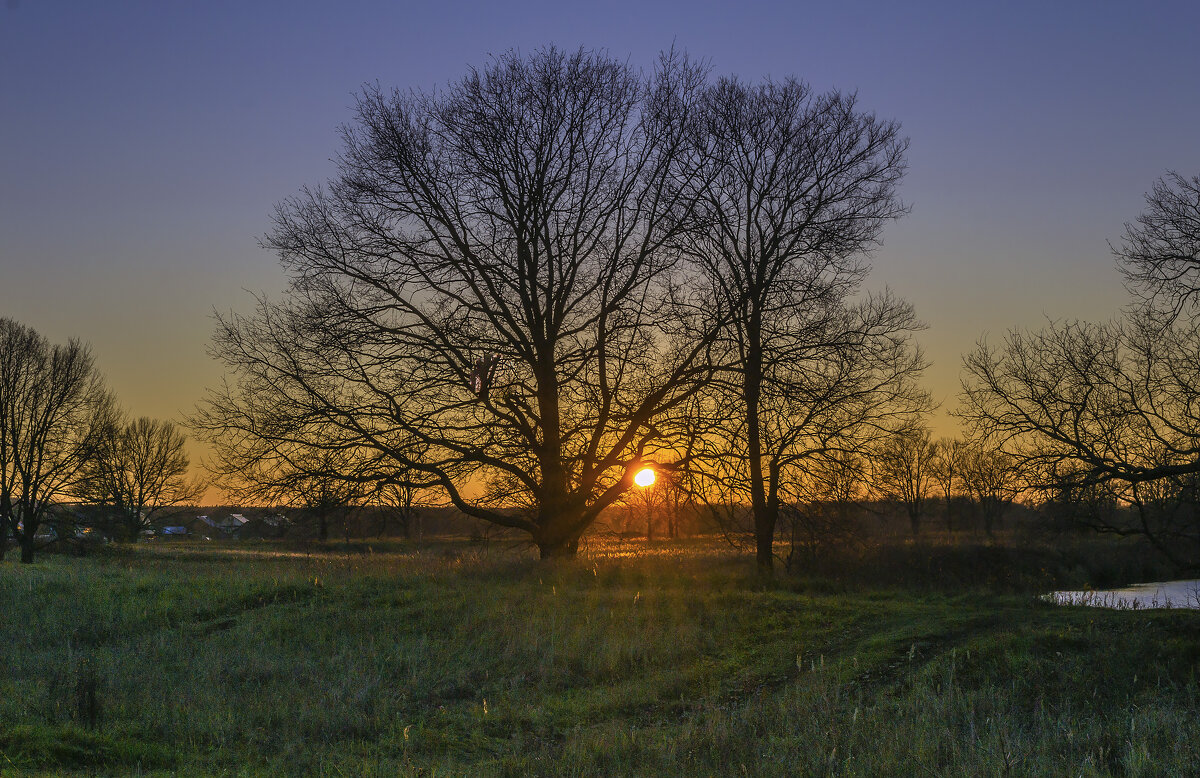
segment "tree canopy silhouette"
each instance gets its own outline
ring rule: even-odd
[[[879,243],[883,225],[905,213],[896,191],[904,172],[907,143],[896,122],[881,120],[859,108],[855,96],[834,92],[819,94],[797,79],[751,86],[727,77],[705,91],[698,156],[697,227],[685,234],[684,245],[717,300],[731,312],[716,351],[720,369],[706,403],[689,405],[710,417],[708,443],[696,456],[699,492],[720,498],[732,516],[749,504],[758,566],[770,569],[781,505],[804,491],[802,483],[823,457],[841,457],[929,404],[916,382],[925,363],[911,336],[920,326],[910,305],[888,293],[862,296],[861,289],[869,268],[864,256]]]
[[[1136,223],[1126,225],[1125,239],[1113,250],[1135,301],[1120,318],[1105,322],[1056,322],[1037,332],[1012,331],[998,344],[983,342],[966,359],[960,415],[991,443],[1016,459],[1031,484],[1050,495],[1107,493],[1112,500],[1133,506],[1140,516],[1133,520],[1113,512],[1107,530],[1144,534],[1179,562],[1200,563],[1200,521],[1196,521],[1197,476],[1200,472],[1200,319],[1194,315],[1200,264],[1200,179],[1171,174],[1156,182]]]
[[[104,414],[100,413],[111,401],[95,368],[89,347],[74,338],[65,344],[55,345],[31,328],[7,318],[0,318],[0,558],[10,534],[21,544],[21,562],[33,562],[37,533],[53,503],[66,496],[99,441]]]
[[[280,204],[265,244],[277,252],[292,281],[285,300],[260,300],[256,314],[221,316],[213,349],[234,376],[211,394],[194,421],[201,430],[246,453],[296,445],[364,452],[372,464],[353,477],[438,489],[465,514],[528,532],[545,557],[573,553],[582,532],[628,488],[637,466],[668,436],[653,421],[702,387],[713,371],[708,354],[721,308],[685,283],[678,241],[693,214],[696,168],[687,157],[705,77],[702,70],[674,54],[665,55],[649,78],[602,54],[550,49],[525,56],[507,53],[436,94],[363,89],[353,124],[345,127],[337,177]]]

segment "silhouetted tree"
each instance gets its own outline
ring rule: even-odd
[[[934,477],[936,448],[931,439],[931,432],[927,427],[914,425],[904,427],[881,439],[875,447],[871,459],[873,486],[878,495],[901,506],[908,517],[914,538],[918,536],[929,496],[935,481]]]
[[[867,495],[866,457],[856,452],[833,452],[808,461],[801,481],[787,489],[791,499],[783,505],[781,517],[789,537],[789,549],[784,566],[791,570],[800,559],[799,551],[807,551],[810,560],[826,547],[852,542],[858,538],[860,531],[861,502]]]
[[[972,498],[986,534],[990,536],[1014,499],[1024,486],[1019,463],[1013,457],[1002,451],[982,445],[969,446],[964,456],[962,478],[965,488]]]
[[[1086,490],[1090,485],[1109,484],[1115,493],[1125,494],[1130,486],[1200,473],[1200,418],[1195,411],[1200,383],[1200,332],[1183,317],[1165,327],[1157,313],[1141,309],[1127,312],[1126,319],[1102,324],[1072,323],[1055,324],[1037,333],[1011,332],[999,348],[983,344],[967,358],[961,415],[990,442],[1017,460],[1030,475],[1033,486],[1045,491]]]
[[[784,483],[811,459],[828,452],[850,450],[926,401],[914,382],[924,363],[910,336],[919,325],[910,306],[887,293],[858,299],[868,268],[863,256],[879,243],[882,226],[905,211],[895,192],[904,171],[907,143],[896,124],[860,110],[854,95],[814,93],[808,85],[792,79],[752,86],[724,78],[706,92],[699,145],[702,174],[696,180],[696,228],[683,236],[684,249],[704,271],[712,295],[732,312],[720,345],[721,372],[705,412],[720,426],[709,445],[700,494],[726,501],[725,516],[741,515],[740,505],[750,505],[758,567],[770,571]]]
[[[694,507],[691,496],[684,486],[684,477],[678,469],[655,468],[656,479],[649,487],[638,487],[627,493],[624,501],[628,511],[626,530],[642,529],[648,542],[660,535],[670,539],[676,539],[680,533],[680,520],[685,512],[690,514]]]
[[[172,422],[141,417],[128,421],[114,413],[99,428],[96,443],[80,472],[79,480],[72,490],[78,499],[101,510],[102,528],[116,540],[135,541],[140,532],[151,527],[154,519],[165,510],[197,500],[205,489],[197,479],[189,477],[190,460],[186,452],[186,438]]]
[[[967,448],[966,442],[959,438],[947,438],[943,437],[934,442],[931,476],[939,489],[944,500],[944,516],[947,532],[953,532],[955,527],[954,520],[956,509],[956,502],[959,498],[962,486],[964,459]]]
[[[87,346],[73,339],[64,345],[54,345],[31,328],[7,318],[0,318],[0,537],[15,536],[21,548],[21,562],[33,562],[37,532],[53,502],[67,494],[97,442],[103,416],[97,412],[109,401]],[[5,543],[0,543],[1,556]]]
[[[598,54],[547,49],[525,57],[509,52],[434,95],[367,88],[358,99],[356,121],[344,129],[338,177],[279,205],[266,245],[276,251],[294,281],[284,302],[260,301],[256,315],[221,317],[214,349],[235,377],[209,397],[200,426],[217,435],[227,419],[230,438],[366,450],[377,459],[367,474],[441,491],[465,515],[526,531],[546,557],[574,553],[581,533],[628,488],[639,460],[663,436],[652,420],[696,392],[710,375],[708,322],[720,312],[679,281],[678,237],[693,211],[687,151],[704,74],[678,57],[666,55],[653,76],[643,79],[625,64]],[[491,484],[477,495],[465,486]]]
[[[1079,322],[1056,323],[1037,333],[1010,332],[999,347],[983,343],[965,361],[966,376],[959,415],[1038,473],[1050,474],[1066,472],[1095,481],[1115,479],[1131,483],[1196,472],[1200,467],[1195,454],[1200,440],[1200,429],[1194,409],[1200,379],[1200,331],[1182,320],[1164,328],[1154,314],[1142,310],[1129,312],[1124,320],[1098,324]]]
[[[1171,173],[1147,195],[1147,208],[1114,251],[1130,290],[1139,300],[1119,319],[1105,323],[1057,322],[1038,332],[1010,332],[998,346],[983,342],[967,357],[960,415],[982,436],[1016,460],[1031,477],[1031,485],[1044,491],[1085,492],[1097,484],[1137,506],[1140,494],[1158,492],[1154,482],[1181,482],[1200,472],[1200,355],[1200,320],[1195,318],[1200,182]],[[1156,508],[1145,513],[1145,534],[1156,541],[1155,515],[1166,515]],[[1191,535],[1200,542],[1200,523],[1192,522]],[[1173,522],[1172,537],[1179,538],[1179,522]]]
[[[386,535],[389,528],[390,519],[395,518],[400,524],[403,538],[412,538],[415,529],[419,537],[421,533],[420,514],[415,505],[416,490],[411,484],[403,483],[387,484],[380,487],[373,497],[373,503],[379,511],[380,519],[376,535],[382,537]]]
[[[663,497],[663,507],[666,537],[673,539],[680,537],[684,526],[694,526],[696,507],[695,500],[686,487],[686,478],[681,470],[663,471],[659,477],[659,488]],[[686,518],[689,524],[683,523]]]

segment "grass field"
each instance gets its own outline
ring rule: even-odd
[[[803,574],[756,579],[750,558],[705,541],[593,546],[578,561],[544,564],[521,549],[453,543],[313,546],[151,544],[84,557],[42,556],[35,565],[0,563],[0,774],[375,775],[1173,775],[1200,771],[1200,612],[1116,611],[1051,606],[1034,596],[1042,587],[1113,583],[1079,578],[1102,575],[1057,553],[1036,554],[999,547],[882,547],[815,563]]]

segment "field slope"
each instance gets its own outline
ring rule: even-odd
[[[35,565],[0,564],[0,775],[52,774],[315,775],[990,775],[1152,775],[1193,773],[1200,768],[1199,613],[1060,608],[1027,594],[948,591],[929,586],[855,586],[783,576],[767,585],[751,576],[752,560],[698,544],[659,546],[657,553],[618,554],[598,549],[576,562],[543,565],[517,551],[455,546],[337,547],[317,553],[256,544],[208,548],[180,543],[79,557],[45,556]]]

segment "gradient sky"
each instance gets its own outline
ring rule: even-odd
[[[645,68],[671,43],[710,63],[714,72],[754,79],[795,75],[822,89],[858,90],[861,107],[900,121],[911,141],[909,174],[899,190],[913,212],[886,229],[869,287],[889,286],[914,303],[928,328],[920,338],[931,361],[926,384],[946,409],[954,406],[961,358],[982,335],[1063,318],[1107,319],[1126,302],[1108,245],[1142,209],[1144,193],[1170,168],[1188,176],[1200,173],[1200,2],[653,2],[296,2],[5,0],[0,8],[0,315],[18,319],[56,341],[84,337],[122,403],[134,414],[176,419],[191,410],[221,370],[206,354],[213,309],[250,311],[250,289],[277,293],[285,280],[274,256],[256,246],[275,202],[332,174],[338,125],[350,119],[354,93],[363,82],[432,90],[509,48],[600,48]],[[934,423],[940,435],[957,431],[943,409]]]

